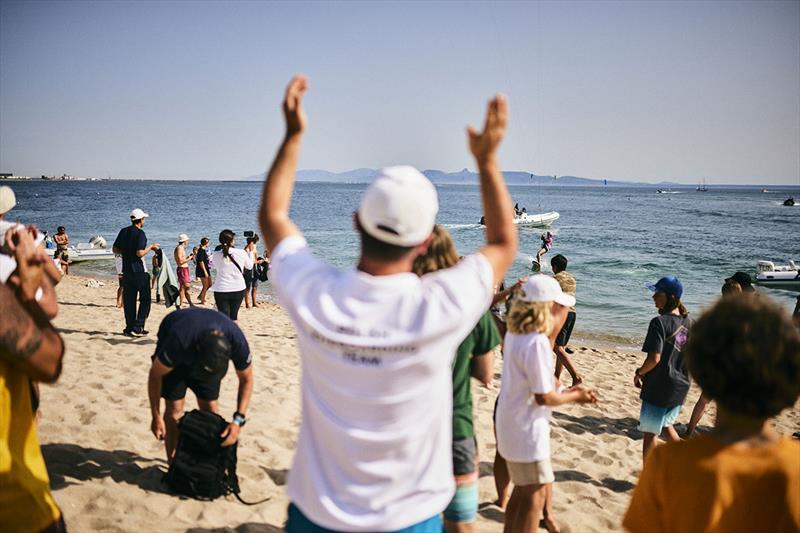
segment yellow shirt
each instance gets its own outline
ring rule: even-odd
[[[623,523],[625,528],[635,533],[642,532],[768,532],[773,533],[800,531],[800,442],[782,437],[778,442],[758,448],[722,444],[707,436],[701,436],[684,442],[670,443],[655,448],[649,453]]]
[[[27,376],[6,361],[0,360],[0,528],[4,533],[35,532],[47,527],[60,517],[60,512],[49,490],[49,479],[40,448],[30,400],[29,380]]]

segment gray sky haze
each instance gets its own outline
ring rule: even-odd
[[[620,180],[769,184],[800,184],[800,2],[433,2],[22,2],[0,1],[0,171],[26,175],[70,173],[79,176],[202,179],[238,179],[263,171],[271,161],[283,131],[279,105],[285,85],[296,71],[311,79],[306,104],[310,124],[299,166],[337,171],[402,163],[448,171],[474,167],[466,147],[465,125],[480,125],[487,99],[497,90],[508,94],[511,113],[508,133],[500,155],[503,169]]]

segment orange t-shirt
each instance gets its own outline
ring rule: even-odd
[[[701,532],[712,531],[729,533],[767,531],[772,533],[800,531],[800,442],[785,437],[774,443],[756,448],[739,445],[725,445],[708,436],[701,436],[684,442],[670,443],[655,448],[649,453],[622,525],[631,532]]]

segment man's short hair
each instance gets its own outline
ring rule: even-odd
[[[359,225],[358,229],[361,241],[362,253],[364,256],[382,261],[396,261],[401,259],[411,252],[416,247],[412,246],[408,247],[389,244],[379,240],[369,234]]]
[[[689,370],[706,395],[731,412],[758,418],[768,418],[778,414],[785,408],[793,405],[800,394],[800,334],[785,311],[767,297],[742,293],[722,298],[693,325],[685,351]]]
[[[551,266],[553,270],[563,271],[567,269],[568,261],[562,254],[558,254],[551,258]]]
[[[193,377],[201,381],[206,381],[221,378],[226,372],[232,351],[232,346],[227,338],[221,331],[215,330],[211,330],[202,334],[198,339],[196,343],[196,347],[198,354],[198,360],[192,372]]]

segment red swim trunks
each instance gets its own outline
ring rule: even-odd
[[[177,267],[177,273],[178,281],[180,285],[187,285],[191,283],[191,279],[190,272],[188,267]]]

